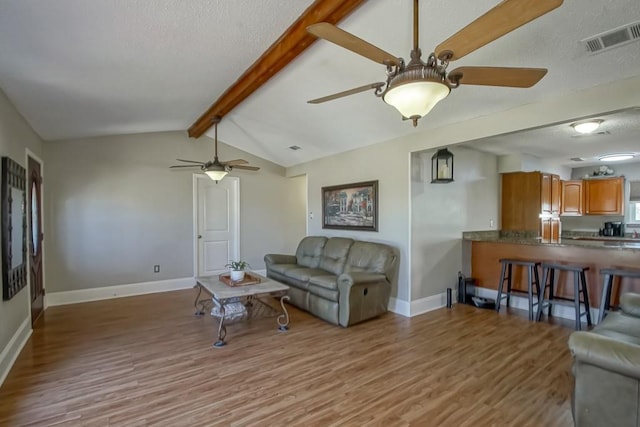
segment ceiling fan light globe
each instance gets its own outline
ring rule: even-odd
[[[422,117],[429,113],[438,102],[447,97],[450,92],[450,88],[445,84],[438,81],[420,80],[421,81],[406,82],[390,88],[383,98],[386,103],[394,107],[405,117],[412,118],[417,116]]]
[[[228,173],[227,169],[224,166],[220,165],[216,165],[214,164],[209,167],[205,170],[205,174],[215,181],[219,181],[223,179]]]

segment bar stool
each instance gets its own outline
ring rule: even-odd
[[[506,298],[506,306],[509,307],[511,294],[515,292],[523,293],[527,293],[529,306],[529,320],[534,320],[533,306],[539,303],[533,299],[533,286],[535,285],[537,297],[540,293],[540,287],[538,267],[541,262],[519,259],[501,259],[498,261],[502,264],[500,280],[498,287],[498,293],[496,303],[496,311],[499,312],[502,298]],[[512,290],[512,271],[514,265],[519,265],[527,268],[527,291]],[[504,281],[507,281],[507,292],[503,291]]]
[[[606,269],[601,269],[600,274],[604,276],[602,293],[601,298],[599,312],[598,323],[600,323],[611,308],[611,297],[614,280],[615,277],[619,277],[620,281],[624,278],[640,278],[640,270],[624,268],[608,268]]]
[[[588,326],[592,326],[586,278],[585,272],[589,269],[589,267],[578,265],[571,265],[551,263],[542,262],[543,274],[543,282],[544,286],[539,296],[539,301],[537,315],[537,321],[540,321],[545,305],[548,307],[548,315],[551,316],[552,308],[553,304],[569,306],[575,307],[575,326],[577,330],[581,330],[581,320],[582,316],[586,316]],[[555,271],[562,271],[573,272],[573,276],[574,292],[572,301],[568,298],[560,298],[555,295],[556,276]],[[544,298],[547,287],[549,290],[549,294],[548,298]],[[585,311],[581,313],[581,303],[585,306]]]

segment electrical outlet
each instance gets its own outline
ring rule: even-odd
[[[159,273],[160,271],[160,265],[154,265],[154,273]]]

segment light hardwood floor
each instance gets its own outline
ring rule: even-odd
[[[142,426],[285,425],[484,426],[570,426],[571,358],[566,343],[572,328],[546,323],[531,323],[521,315],[500,313],[463,306],[439,310],[409,319],[389,313],[377,319],[346,329],[333,326],[293,308],[291,330],[285,333],[278,332],[274,318],[229,327],[226,348],[213,349],[215,318],[194,318],[192,302],[196,292],[188,290],[49,308],[39,323],[0,390],[0,426]]]

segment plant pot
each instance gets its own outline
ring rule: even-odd
[[[230,270],[230,279],[235,282],[243,280],[245,275],[245,271],[243,270]]]

